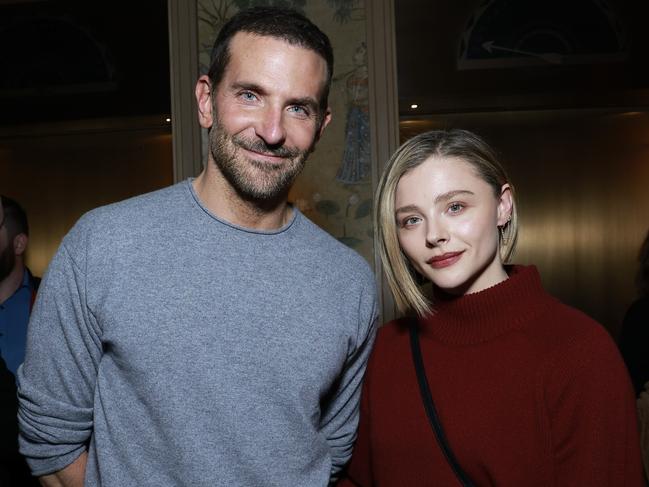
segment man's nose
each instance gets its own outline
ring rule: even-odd
[[[269,106],[264,108],[255,126],[256,135],[265,141],[268,146],[280,146],[286,141],[286,133],[284,115],[284,111],[282,108]]]

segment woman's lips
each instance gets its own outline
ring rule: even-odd
[[[458,261],[462,257],[463,251],[458,252],[448,252],[439,256],[435,256],[426,261],[430,266],[437,269],[447,267],[452,265]]]

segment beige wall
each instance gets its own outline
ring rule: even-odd
[[[170,129],[162,119],[136,119],[85,121],[19,129],[4,130],[0,135],[0,192],[16,199],[23,205],[28,214],[31,231],[27,262],[35,274],[42,275],[62,238],[81,215],[90,209],[172,184],[172,153]]]

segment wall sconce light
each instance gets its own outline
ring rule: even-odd
[[[418,108],[418,104],[411,104],[410,107],[412,109],[416,109]]]

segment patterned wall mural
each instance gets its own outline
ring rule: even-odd
[[[334,116],[288,198],[308,217],[342,242],[358,251],[373,265],[372,199],[368,99],[368,75],[364,1],[358,0],[198,0],[199,60],[201,73],[207,72],[212,44],[220,27],[240,9],[258,5],[274,5],[294,8],[302,12],[321,28],[331,39],[335,58],[333,82],[329,101]],[[207,135],[203,133],[203,154],[205,159]]]

